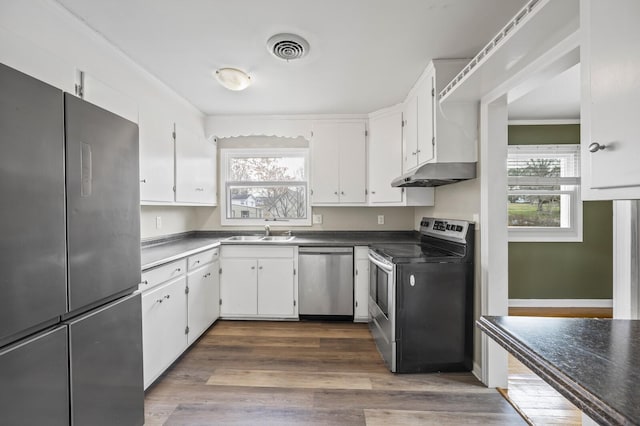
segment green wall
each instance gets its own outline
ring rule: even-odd
[[[612,280],[613,268],[612,245],[612,201],[584,201],[583,206],[583,242],[579,243],[566,242],[550,243],[525,243],[513,242],[509,243],[509,299],[607,299],[612,298]],[[508,131],[509,145],[580,143],[580,125],[536,125],[534,126],[509,126]]]

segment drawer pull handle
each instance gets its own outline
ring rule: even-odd
[[[206,278],[212,275],[210,274],[212,273],[208,273],[206,274],[202,277]]]
[[[196,264],[200,263],[200,260],[196,260],[195,262]]]
[[[599,144],[598,142],[594,142],[590,144],[588,148],[591,153],[595,153],[601,150],[605,150],[607,147],[607,146],[603,144]]]
[[[181,268],[175,268],[177,269],[174,271],[179,272],[181,271]]]
[[[170,295],[168,294],[166,295],[162,298],[156,300],[157,303],[163,303],[163,300],[166,299],[170,299]]]
[[[148,280],[145,280],[141,282],[143,283],[141,284],[148,285]]]
[[[254,270],[255,270],[255,266],[252,266],[251,269]]]

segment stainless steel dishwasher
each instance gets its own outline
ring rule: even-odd
[[[353,319],[353,247],[299,247],[299,314],[301,318],[332,319]]]

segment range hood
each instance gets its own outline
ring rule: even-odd
[[[476,162],[454,162],[449,163],[429,163],[421,166],[412,171],[398,177],[391,182],[391,187],[435,187],[454,183],[465,180],[476,178]]]

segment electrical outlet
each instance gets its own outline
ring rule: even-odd
[[[156,229],[161,229],[162,227],[162,220],[161,216],[156,216]]]
[[[312,220],[313,224],[322,224],[323,221],[322,214],[313,214],[312,216]]]
[[[377,220],[377,221],[379,225],[383,225],[385,223],[385,219],[384,215],[378,215]]]

